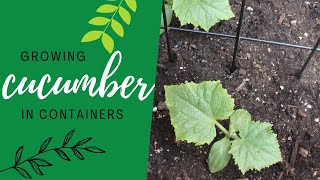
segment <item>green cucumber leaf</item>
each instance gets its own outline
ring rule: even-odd
[[[215,124],[217,120],[223,120],[228,119],[233,112],[234,106],[234,100],[221,85],[220,81],[206,81],[199,84],[191,83],[183,84],[181,85],[165,86],[165,91],[166,103],[170,112],[171,122],[175,130],[176,138],[179,142],[179,140],[196,143],[196,145],[209,144],[212,142],[216,135]]]
[[[167,4],[165,4],[166,16],[167,21],[167,25],[169,26],[172,20],[173,13],[172,8],[172,6]],[[161,17],[160,32],[160,36],[163,32],[164,34],[165,29],[162,28],[164,28],[164,24],[163,13],[161,13]]]
[[[174,0],[173,3],[173,9],[176,15],[179,19],[181,23],[181,25],[184,25],[190,23],[194,25],[195,26],[199,26],[205,30],[208,31],[214,25],[222,20],[227,20],[233,17],[234,17],[234,15],[229,4],[229,0]]]
[[[247,123],[251,121],[251,115],[248,111],[243,109],[238,109],[240,110],[236,110],[230,117],[230,127],[229,129],[231,134],[237,132],[241,129],[247,125]]]
[[[225,138],[222,139],[216,142],[212,145],[208,159],[209,170],[213,173],[217,172],[221,170],[228,165],[229,162],[231,157],[231,154],[228,153],[231,147],[231,143],[229,139],[225,137]]]
[[[233,141],[232,142],[231,150],[228,153],[232,154],[236,164],[240,167],[239,168],[243,174],[248,171],[254,169],[259,171],[264,168],[268,167],[282,160],[278,142],[277,139],[277,135],[273,133],[272,129],[272,124],[268,123],[260,122],[255,122],[251,121],[245,126],[240,130],[240,138]]]

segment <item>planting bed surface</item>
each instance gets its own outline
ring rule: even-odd
[[[161,37],[159,48],[159,56],[154,107],[158,107],[157,111],[153,112],[151,137],[148,170],[148,179],[152,180],[165,179],[171,180],[202,179],[240,179],[244,178],[253,179],[320,179],[320,125],[319,121],[320,115],[320,53],[316,53],[312,61],[307,68],[301,80],[297,80],[291,75],[300,68],[308,55],[309,51],[242,41],[238,57],[237,70],[229,76],[227,72],[232,58],[234,40],[170,30],[172,50],[176,57],[174,64],[168,61],[164,37]],[[243,176],[232,159],[229,164],[224,170],[214,174],[210,173],[206,162],[211,145],[196,146],[182,142],[175,142],[174,130],[171,124],[168,110],[163,105],[165,98],[164,85],[180,84],[186,82],[201,82],[208,80],[221,80],[222,84],[235,99],[236,109],[243,108],[248,110],[252,114],[253,119],[272,123],[274,132],[278,135],[283,161],[260,171],[249,171]],[[244,23],[242,31],[242,36],[313,46],[320,35],[320,3],[316,0],[305,1],[289,0],[256,0],[247,2]],[[231,20],[222,22],[210,30],[213,32],[235,34],[237,18]],[[240,7],[239,1],[231,1],[232,7],[237,17]],[[218,133],[215,141],[222,138],[222,134]],[[179,26],[178,21],[174,20],[173,26]]]

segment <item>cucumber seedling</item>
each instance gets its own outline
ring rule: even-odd
[[[175,131],[177,141],[185,141],[198,145],[209,144],[216,138],[216,127],[224,133],[225,137],[220,140],[215,142],[212,146],[209,154],[208,161],[209,170],[214,173],[219,171],[226,167],[232,156],[243,174],[251,169],[260,170],[276,163],[282,160],[277,135],[272,132],[272,124],[258,121],[252,121],[250,113],[244,109],[234,110],[234,100],[221,85],[220,81],[207,81],[199,84],[192,83],[188,83],[180,85],[165,86],[165,91],[166,103],[168,107],[172,124]],[[228,130],[219,122],[228,120],[229,126]]]

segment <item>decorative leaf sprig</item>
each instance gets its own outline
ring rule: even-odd
[[[65,150],[70,149],[78,159],[83,160],[84,160],[84,156],[83,155],[80,151],[85,151],[93,153],[105,153],[105,151],[97,147],[93,146],[84,147],[82,146],[86,144],[93,139],[90,137],[79,141],[73,146],[68,146],[68,144],[72,138],[74,134],[75,130],[71,130],[65,137],[62,146],[57,148],[48,149],[48,147],[52,139],[52,137],[51,137],[44,141],[41,145],[38,153],[31,157],[23,161],[21,161],[22,156],[24,148],[24,146],[21,146],[17,151],[15,157],[15,161],[14,165],[10,167],[3,170],[0,170],[0,173],[8,170],[12,169],[16,170],[19,174],[20,175],[25,178],[30,179],[32,178],[29,172],[25,169],[20,166],[23,164],[28,163],[36,174],[40,175],[44,175],[42,171],[43,166],[44,167],[49,167],[53,165],[46,160],[41,158],[37,158],[39,155],[44,154],[49,152],[53,152],[57,153],[58,156],[64,160],[68,161],[72,161],[71,160],[65,151]]]
[[[220,81],[207,81],[198,84],[192,83],[188,83],[180,85],[169,86],[165,86],[166,103],[170,112],[171,122],[174,127],[177,140],[183,140],[197,145],[210,144],[216,136],[216,127],[226,134],[224,138],[214,143],[211,148],[208,160],[209,170],[214,173],[219,171],[226,167],[232,156],[243,174],[248,171],[253,169],[260,170],[278,162],[282,159],[277,137],[272,130],[272,124],[258,121],[256,122],[251,120],[251,115],[248,111],[241,109],[234,111],[234,100],[221,85]],[[229,120],[229,131],[219,122]]]
[[[121,21],[128,25],[130,25],[131,21],[131,12],[129,11],[136,12],[137,6],[136,0],[109,0],[109,2],[111,1],[115,1],[120,2],[116,5],[112,4],[105,4],[99,7],[97,10],[98,13],[105,14],[109,15],[109,17],[98,16],[94,18],[89,21],[89,24],[97,26],[102,26],[106,27],[102,30],[94,30],[89,32],[84,35],[81,41],[82,42],[91,42],[100,39],[105,49],[110,53],[112,53],[115,45],[114,40],[107,32],[108,28],[111,27],[116,34],[121,37],[124,37],[124,28]],[[122,20],[120,21],[116,20],[116,15],[118,14],[121,18]],[[125,7],[123,2],[125,2],[128,8]]]

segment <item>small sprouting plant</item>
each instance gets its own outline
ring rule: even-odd
[[[216,136],[216,127],[224,133],[225,137],[213,144],[211,148],[208,160],[209,170],[214,173],[219,171],[226,167],[232,156],[243,174],[248,171],[254,169],[259,171],[282,160],[278,142],[277,135],[272,132],[272,124],[258,121],[252,121],[250,113],[248,111],[241,109],[234,111],[234,100],[221,85],[220,81],[207,81],[199,84],[191,83],[169,86],[165,86],[165,91],[166,103],[170,112],[171,122],[175,131],[177,141],[181,140],[198,145],[209,144],[213,141]],[[228,131],[220,122],[228,119],[229,127]]]
[[[217,23],[223,20],[227,20],[233,17],[235,17],[229,4],[229,0],[166,0],[166,12],[168,24],[170,23],[172,16],[172,11],[173,11],[182,24],[180,25],[191,24],[196,27],[200,27],[207,31],[213,26]],[[163,28],[163,22],[162,25]]]

